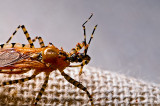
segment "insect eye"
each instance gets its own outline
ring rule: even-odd
[[[62,55],[62,52],[59,52],[60,55]]]

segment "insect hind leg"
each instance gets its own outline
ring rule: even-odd
[[[20,79],[7,81],[2,83],[0,86],[2,86],[14,84],[24,82],[32,79],[35,78],[36,75],[34,73],[32,76]]]
[[[49,73],[47,73],[45,79],[44,83],[43,83],[42,87],[39,92],[36,98],[34,105],[36,106],[38,101],[42,98],[41,97],[45,90],[47,86],[49,77]]]
[[[92,95],[88,92],[87,88],[85,87],[79,82],[75,80],[68,75],[63,71],[60,71],[62,76],[64,76],[65,79],[70,83],[82,90],[86,92],[87,93],[87,97],[88,96],[92,106],[94,106],[93,101]]]
[[[14,35],[15,37],[15,35],[20,28],[22,28],[23,31],[25,35],[27,40],[29,43],[31,48],[34,48],[34,45],[31,39],[29,34],[24,25],[19,25],[16,30],[15,30],[11,36],[7,41],[6,43],[9,43],[13,37]]]
[[[39,36],[37,36],[33,39],[32,40],[33,44],[38,38],[39,43],[41,48],[45,47],[45,45],[42,38]]]

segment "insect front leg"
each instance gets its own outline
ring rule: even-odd
[[[64,77],[68,82],[72,84],[76,87],[77,87],[82,90],[86,92],[87,93],[87,97],[88,96],[92,106],[94,106],[93,101],[93,99],[91,95],[88,91],[86,87],[85,87],[79,82],[75,80],[68,75],[62,70],[60,71],[62,76],[64,76]]]
[[[79,74],[79,77],[82,73],[83,66],[88,64],[90,60],[83,60],[81,64],[75,65],[71,65],[68,67],[81,67]]]
[[[7,41],[6,43],[9,43],[13,37],[20,28],[22,28],[23,31],[25,35],[27,40],[29,43],[31,48],[34,48],[34,45],[31,39],[29,34],[24,25],[19,25],[12,35],[11,36]]]
[[[73,54],[77,54],[77,52],[78,52],[84,47],[84,43],[78,43],[74,49],[73,47],[71,51],[70,52],[70,56]]]

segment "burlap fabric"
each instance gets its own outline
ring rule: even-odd
[[[96,68],[85,66],[87,67],[84,67],[82,76],[79,78],[78,74],[79,72],[79,68],[69,68],[65,69],[65,72],[73,78],[79,81],[85,86],[86,86],[88,90],[93,96],[94,100],[94,104],[97,106],[160,106],[160,85],[151,83],[144,82],[144,81],[128,77],[105,70],[103,70]],[[85,92],[75,87],[66,81],[63,77],[58,70],[51,72],[47,89],[46,89],[44,94],[43,94],[42,98],[38,103],[38,105],[43,106],[89,106],[90,104],[89,100]],[[30,105],[32,104],[44,81],[44,73],[40,73],[35,79],[19,84],[15,84],[2,87],[0,87],[0,106],[10,105],[13,106]],[[31,76],[33,72],[33,70],[31,70],[31,71],[22,75],[10,75],[0,74],[0,82],[6,81],[12,79],[17,79],[22,78],[26,76]]]

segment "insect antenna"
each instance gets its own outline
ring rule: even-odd
[[[95,25],[94,29],[93,30],[89,41],[87,45],[86,51],[85,52],[87,53],[88,48],[92,39],[93,39],[93,35],[98,25]],[[86,55],[86,54],[85,53],[85,55]]]
[[[90,20],[93,15],[93,13],[91,13],[91,16],[81,25],[83,26]]]
[[[90,20],[93,15],[93,14],[92,12],[90,16],[82,25],[84,32],[84,41],[83,41],[85,48],[84,52],[86,56],[87,50],[86,37],[86,31],[85,24]]]
[[[91,15],[82,25],[84,32],[84,41],[83,42],[85,46],[84,52],[86,56],[88,48],[93,37],[93,35],[97,27],[97,26],[96,24],[93,30],[89,41],[87,45],[86,42],[86,33],[85,24],[92,18],[93,14],[92,12]]]

